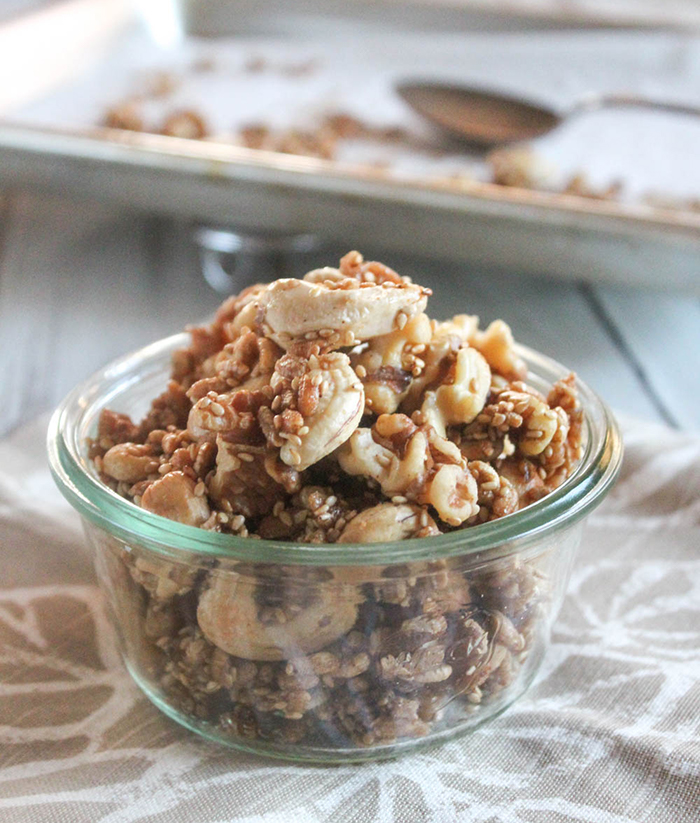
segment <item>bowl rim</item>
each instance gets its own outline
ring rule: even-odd
[[[65,498],[84,518],[129,544],[133,543],[167,557],[191,563],[193,555],[209,560],[213,558],[288,565],[335,566],[382,565],[468,556],[476,562],[514,554],[539,539],[577,522],[598,505],[613,485],[621,466],[623,446],[618,424],[607,405],[577,376],[577,382],[587,436],[583,455],[575,471],[560,487],[522,510],[493,521],[431,537],[376,543],[308,544],[276,540],[253,539],[212,532],[173,521],[140,508],[103,484],[91,470],[84,449],[86,439],[80,424],[88,414],[106,407],[121,391],[138,382],[145,366],[169,365],[172,352],[190,342],[185,331],[160,340],[114,360],[70,391],[53,414],[46,435],[51,474]],[[550,383],[571,372],[558,362],[518,343],[516,349],[534,375]]]

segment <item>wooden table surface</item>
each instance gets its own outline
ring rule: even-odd
[[[52,408],[73,385],[111,359],[155,339],[182,329],[185,323],[202,320],[215,309],[222,297],[204,283],[190,225],[128,212],[104,205],[18,191],[5,191],[0,198],[0,434]],[[620,287],[602,287],[509,274],[468,270],[464,266],[381,255],[381,249],[359,249],[367,256],[379,259],[435,290],[428,309],[433,317],[445,317],[458,312],[478,314],[484,324],[500,316],[509,322],[518,340],[544,352],[571,367],[609,402],[615,411],[685,429],[700,430],[700,300],[694,297]],[[329,248],[298,259],[298,274],[318,265],[333,265],[346,249]]]

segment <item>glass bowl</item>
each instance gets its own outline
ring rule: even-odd
[[[615,420],[600,399],[579,381],[584,420],[583,458],[572,476],[553,493],[520,511],[497,520],[439,536],[390,543],[310,545],[238,537],[206,531],[165,519],[133,505],[100,482],[87,456],[87,439],[95,435],[100,411],[107,407],[139,419],[167,382],[173,351],[187,344],[184,333],[162,340],[112,363],[70,393],[52,417],[48,439],[51,468],[60,490],[82,517],[109,612],[128,669],[145,694],[170,717],[206,737],[248,751],[302,761],[352,761],[390,757],[464,733],[503,710],[528,688],[546,651],[552,623],[563,598],[585,517],[610,490],[621,463],[622,444]],[[568,372],[557,363],[521,346],[517,349],[530,368],[529,383],[544,390]]]

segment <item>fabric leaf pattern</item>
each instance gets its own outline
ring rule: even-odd
[[[14,484],[0,482],[0,513],[14,535],[20,522],[25,536],[24,561],[37,568],[45,562],[55,568],[54,579],[33,586],[30,568],[21,583],[0,588],[0,818],[4,821],[70,821],[74,823],[138,823],[332,821],[336,823],[486,821],[490,823],[665,823],[695,823],[700,817],[700,580],[700,441],[658,428],[627,427],[627,457],[621,481],[611,497],[591,518],[544,664],[531,690],[504,714],[464,738],[389,762],[322,768],[266,760],[210,744],[168,720],[139,693],[119,659],[98,589],[86,571],[83,583],[62,579],[60,554],[76,536],[76,519],[36,472]],[[32,540],[32,520],[15,501],[39,482],[45,503]],[[0,466],[10,465],[17,454],[11,441],[0,446]],[[47,519],[54,518],[54,539],[48,538]]]

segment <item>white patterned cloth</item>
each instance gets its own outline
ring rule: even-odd
[[[698,823],[700,813],[700,439],[649,425],[626,424],[626,456],[622,477],[612,495],[591,518],[545,662],[531,690],[505,714],[462,739],[396,761],[334,767],[299,766],[245,755],[201,740],[161,715],[132,684],[115,651],[113,635],[105,620],[78,518],[53,487],[44,457],[45,419],[17,432],[0,447],[0,819],[5,823],[211,823],[215,821],[243,823],[371,823],[478,821],[482,823]]]

